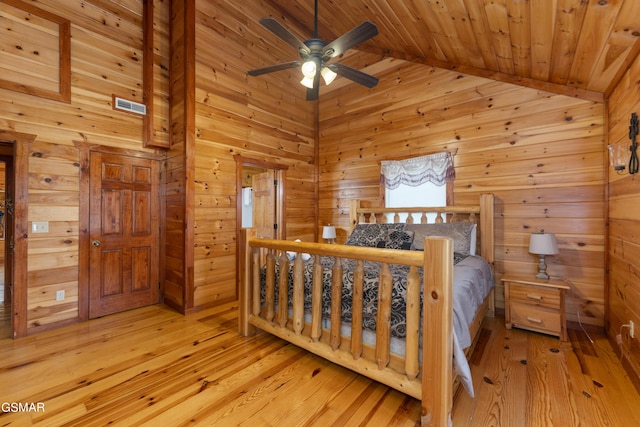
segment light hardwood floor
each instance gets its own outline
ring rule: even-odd
[[[35,412],[5,412],[0,415],[0,426],[59,425],[82,426],[127,425],[174,426],[195,424],[223,426],[358,425],[417,426],[420,406],[414,399],[336,366],[264,333],[248,338],[237,335],[237,305],[229,304],[183,317],[164,306],[153,306],[114,315],[19,340],[0,339],[0,402],[14,402],[42,404],[45,409]],[[476,397],[472,399],[462,391],[455,398],[453,426],[640,426],[640,397],[625,374],[608,341],[600,334],[591,333],[594,343],[590,343],[582,331],[570,331],[571,342],[560,343],[557,338],[516,330],[505,330],[501,316],[487,321],[472,361]]]

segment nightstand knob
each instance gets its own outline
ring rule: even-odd
[[[542,301],[543,299],[544,298],[540,295],[532,294],[526,294],[526,296],[529,300],[530,299],[538,301]]]

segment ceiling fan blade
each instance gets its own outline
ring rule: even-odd
[[[379,33],[376,25],[369,21],[366,21],[339,37],[335,40],[324,47],[323,52],[323,58],[332,58],[337,56],[349,49],[377,35]]]
[[[307,54],[310,52],[310,49],[292,33],[273,18],[269,17],[264,17],[266,18],[261,18],[259,22],[266,28],[283,40],[298,50],[299,52]]]
[[[346,65],[339,63],[332,63],[327,66],[339,75],[369,88],[372,88],[378,84],[378,78],[355,69]]]
[[[284,69],[296,68],[302,64],[298,61],[291,62],[285,63],[249,70],[247,73],[252,76],[257,76],[277,71],[286,70]]]

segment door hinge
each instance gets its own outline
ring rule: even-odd
[[[278,185],[278,180],[276,179],[274,179],[274,186],[277,187]]]
[[[274,225],[274,229],[277,230],[278,229],[278,225],[276,222]]]

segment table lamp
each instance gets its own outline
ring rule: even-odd
[[[540,233],[531,233],[530,239],[529,252],[535,254],[539,255],[538,273],[536,274],[536,278],[546,280],[550,278],[546,271],[547,267],[545,261],[545,255],[553,255],[558,253],[558,248],[554,233],[545,233],[542,229]]]
[[[336,230],[335,226],[328,225],[323,227],[323,230],[322,237],[327,240],[329,244],[333,243],[333,239],[337,238],[336,237]]]

